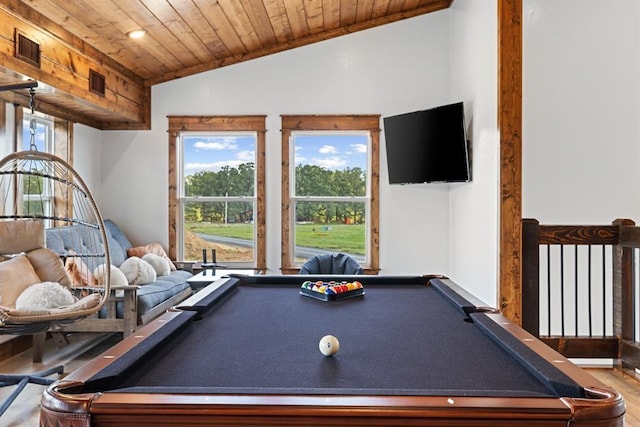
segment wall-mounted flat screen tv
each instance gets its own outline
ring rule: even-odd
[[[390,184],[401,184],[447,182],[467,182],[471,180],[467,137],[466,133],[463,102],[459,102],[426,110],[387,117],[383,119],[389,177]]]

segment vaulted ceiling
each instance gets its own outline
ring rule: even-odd
[[[407,18],[448,8],[454,0],[0,0],[0,87],[27,79],[37,80],[36,105],[39,110],[101,129],[142,129],[150,127],[150,87],[155,84],[275,53]],[[28,91],[23,88],[0,92],[0,99],[28,106]],[[145,37],[131,40],[126,34],[137,29],[146,30]]]

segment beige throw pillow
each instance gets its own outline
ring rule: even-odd
[[[15,307],[16,300],[20,294],[30,286],[41,281],[26,256],[22,255],[4,262],[0,263],[0,305],[7,307]]]
[[[28,252],[26,255],[34,269],[34,270],[41,280],[43,282],[55,282],[67,287],[72,285],[71,280],[65,269],[62,261],[58,254],[47,248],[40,248]]]
[[[39,248],[45,247],[45,239],[44,222],[35,220],[12,220],[10,221],[0,221],[0,254],[17,254]]]

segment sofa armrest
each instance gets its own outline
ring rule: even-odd
[[[106,319],[117,320],[117,303],[122,301],[123,315],[123,331],[124,338],[137,330],[138,313],[137,315],[137,292],[140,286],[122,285],[110,286],[110,295],[105,304],[106,315]],[[94,292],[98,292],[104,288],[98,287],[83,286],[70,288],[74,291],[79,292],[79,296],[83,296],[87,293]]]
[[[197,264],[195,261],[174,261],[174,265],[175,265],[177,270],[181,270],[186,271],[193,273],[194,266]]]

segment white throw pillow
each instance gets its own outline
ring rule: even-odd
[[[158,255],[150,253],[146,253],[141,259],[149,263],[153,267],[156,272],[156,276],[165,276],[170,274],[171,270],[170,265],[168,261],[162,257]]]
[[[122,263],[119,268],[124,274],[127,280],[130,285],[140,285],[152,283],[156,280],[156,272],[150,264],[138,257],[130,257]]]
[[[20,294],[17,299],[15,305],[17,310],[40,310],[55,309],[70,305],[76,302],[76,300],[69,290],[65,287],[56,282],[42,282],[31,285]]]
[[[119,286],[128,286],[129,283],[123,272],[115,266],[111,264],[110,269],[110,286],[114,287]],[[96,281],[96,284],[100,286],[104,286],[105,266],[107,264],[103,264],[95,268],[93,276]]]

